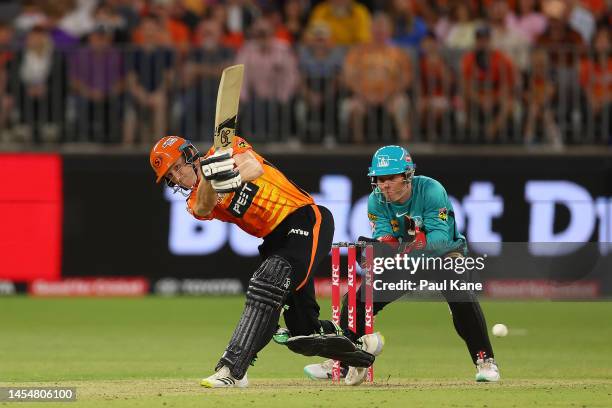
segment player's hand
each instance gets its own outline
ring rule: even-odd
[[[367,267],[366,262],[366,257],[365,250],[366,252],[366,247],[365,245],[357,248],[356,255],[356,261],[360,266],[363,270]],[[371,244],[372,243],[376,243],[380,242],[376,239],[375,239],[368,237],[363,236],[359,236],[359,237],[357,241],[361,243]]]
[[[242,179],[240,173],[236,171],[231,171],[236,174],[231,177],[220,180],[221,179],[215,179],[211,180],[211,185],[217,193],[228,193],[239,190],[242,185]]]
[[[406,231],[405,238],[400,249],[400,253],[409,253],[415,250],[421,250],[425,249],[427,242],[425,233],[416,225],[415,220],[408,216],[405,216],[404,220],[405,222],[405,227]]]
[[[406,215],[404,218],[405,229],[406,235],[405,233],[406,239],[403,241],[406,243],[410,243],[414,241],[415,239],[417,227],[416,226],[415,220],[411,217]]]
[[[232,150],[230,149],[216,152],[207,158],[200,161],[201,170],[203,175],[206,180],[226,180],[235,177],[238,172],[234,170],[235,162],[232,156]]]

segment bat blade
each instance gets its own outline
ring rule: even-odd
[[[219,86],[216,105],[214,139],[214,145],[215,149],[226,149],[231,147],[236,130],[240,96],[244,73],[244,64],[239,64],[224,69],[221,78]]]

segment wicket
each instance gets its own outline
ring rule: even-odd
[[[340,293],[340,248],[346,247],[348,252],[347,278],[348,294],[348,327],[354,334],[357,330],[357,307],[356,296],[357,290],[356,267],[356,252],[357,248],[365,248],[365,252],[366,266],[364,270],[365,274],[364,279],[365,321],[364,334],[372,334],[374,329],[373,314],[373,290],[372,286],[373,276],[372,268],[373,258],[373,249],[372,245],[361,242],[354,243],[342,242],[332,243],[332,319],[336,324],[340,323],[341,298]],[[335,383],[340,380],[340,361],[334,361],[334,365],[332,371],[332,379]],[[373,366],[369,366],[366,381],[372,382],[374,378]]]

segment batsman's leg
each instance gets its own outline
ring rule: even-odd
[[[256,271],[250,281],[246,296],[246,304],[239,322],[225,351],[216,367],[216,373],[200,382],[204,387],[246,386],[246,372],[249,365],[258,351],[262,349],[271,339],[277,327],[281,309],[289,292],[291,284],[291,266],[288,261],[278,255],[274,255],[265,260]]]

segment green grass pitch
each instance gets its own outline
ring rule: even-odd
[[[199,387],[199,379],[210,374],[230,335],[241,311],[243,299],[238,297],[113,299],[40,299],[11,297],[0,299],[0,386],[77,386],[78,402],[62,404],[69,407],[274,407],[527,407],[612,407],[612,303],[484,302],[483,306],[489,325],[501,321],[509,326],[510,334],[504,338],[491,338],[503,376],[499,384],[478,384],[473,381],[474,370],[463,343],[454,332],[446,304],[402,302],[388,306],[376,319],[376,328],[385,334],[387,344],[375,367],[376,383],[352,387],[308,380],[302,374],[303,365],[315,360],[293,354],[283,347],[271,343],[262,351],[256,364],[249,372],[250,388],[245,390],[212,390]],[[19,403],[0,402],[1,407],[55,407],[60,403]],[[322,302],[323,315],[328,317],[329,303]]]

